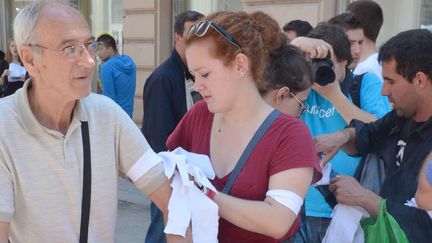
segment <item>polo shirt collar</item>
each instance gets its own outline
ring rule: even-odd
[[[27,132],[31,134],[35,134],[40,132],[44,132],[46,129],[39,122],[34,115],[30,107],[28,96],[28,90],[31,85],[31,78],[26,81],[21,89],[17,90],[14,97],[18,115],[22,123],[24,128]],[[73,117],[71,122],[71,126],[74,122],[74,120],[81,121],[87,121],[87,116],[85,106],[83,100],[77,100],[73,112]]]

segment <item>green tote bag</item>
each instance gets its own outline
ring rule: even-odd
[[[385,199],[381,201],[379,212],[376,221],[373,217],[367,218],[361,221],[361,225],[365,235],[365,243],[409,243],[409,242],[405,234],[402,230],[397,222],[394,218],[386,209],[386,201]]]

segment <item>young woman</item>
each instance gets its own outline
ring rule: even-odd
[[[8,47],[6,51],[6,56],[5,60],[9,63],[8,69],[5,69],[0,76],[0,84],[4,84],[4,96],[8,96],[16,92],[15,91],[23,86],[26,76],[26,71],[23,66],[16,47],[15,42],[12,38],[8,42]]]
[[[196,105],[188,112],[168,139],[167,146],[170,151],[180,146],[191,152],[207,154],[210,158],[217,177],[212,182],[219,192],[215,195],[209,195],[218,205],[221,218],[219,224],[219,242],[278,242],[294,234],[298,226],[297,214],[301,206],[308,186],[320,176],[320,170],[313,142],[306,126],[295,117],[283,114],[278,115],[251,152],[244,166],[236,178],[229,193],[220,192],[227,183],[237,162],[253,136],[263,122],[275,110],[262,99],[258,90],[264,87],[263,76],[270,50],[280,44],[280,29],[275,20],[261,12],[249,14],[243,13],[221,12],[212,15],[192,27],[187,37],[186,57],[189,69],[195,77],[194,89],[200,93],[204,100]]]
[[[269,57],[268,66],[264,73],[265,84],[262,90],[260,90],[262,96],[266,102],[283,113],[298,117],[299,117],[305,112],[306,108],[304,102],[307,98],[313,82],[313,74],[310,65],[304,56],[303,52],[295,46],[283,44],[271,52]]]

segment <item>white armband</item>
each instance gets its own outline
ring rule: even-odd
[[[157,164],[162,162],[162,160],[152,149],[148,149],[128,171],[126,175],[132,182],[136,182],[139,179],[152,168]]]
[[[303,199],[297,194],[291,191],[282,189],[274,189],[267,191],[266,196],[270,197],[277,201],[279,203],[291,210],[296,216],[300,210],[302,205],[303,205]]]

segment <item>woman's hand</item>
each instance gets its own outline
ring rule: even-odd
[[[2,79],[9,75],[10,75],[10,73],[9,69],[5,69],[1,75],[1,77]]]

